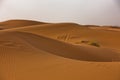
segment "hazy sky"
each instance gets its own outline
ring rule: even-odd
[[[29,19],[42,21],[53,22],[75,22],[83,24],[90,24],[107,25],[119,25],[120,27],[120,0],[0,0],[0,21],[2,21],[10,19]]]

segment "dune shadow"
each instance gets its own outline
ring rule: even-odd
[[[25,32],[17,32],[16,30],[15,34],[19,37],[27,42],[34,47],[41,50],[48,52],[52,54],[66,58],[78,60],[82,61],[86,61],[101,62],[113,62],[120,61],[120,57],[119,57],[120,55],[117,53],[112,52],[110,51],[98,49],[94,49],[92,50],[82,46],[77,46],[63,42],[52,39],[46,37],[31,33]]]

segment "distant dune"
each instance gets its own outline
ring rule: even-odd
[[[18,27],[16,28],[20,27],[34,25],[43,24],[47,24],[43,22],[34,21],[28,20],[7,20],[9,21],[5,21],[0,23],[0,28],[13,28]]]
[[[106,27],[100,27],[89,25],[81,25],[74,23],[47,23],[35,21],[25,20],[12,20],[8,21],[2,22],[0,24],[1,31],[0,29],[0,79],[3,80],[119,80],[120,78],[120,72],[119,74],[120,66],[120,37],[120,33],[117,29],[117,31],[113,30],[107,30]],[[118,29],[120,28],[115,28]]]

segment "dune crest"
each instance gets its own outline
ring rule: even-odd
[[[43,24],[48,24],[46,23],[37,21],[27,20],[7,20],[9,21],[0,22],[0,28],[2,29],[3,27],[3,29],[16,28],[25,26],[36,25],[40,24],[38,25]]]

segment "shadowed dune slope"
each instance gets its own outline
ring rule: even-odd
[[[19,37],[21,37],[28,42],[33,46],[39,49],[41,49],[45,51],[47,51],[56,55],[60,55],[60,56],[69,58],[74,59],[80,60],[91,61],[97,61],[101,62],[103,61],[107,62],[108,60],[108,62],[113,61],[119,61],[120,59],[120,54],[107,50],[97,48],[91,47],[78,46],[69,44],[55,40],[41,36],[39,34],[39,36],[34,34],[21,32],[20,33],[18,32],[14,34],[18,34]]]
[[[47,23],[35,21],[29,20],[7,20],[9,21],[0,22],[0,28],[2,29],[6,29],[7,27],[7,29],[11,28],[15,28],[18,27],[16,28],[20,27],[33,25],[37,25],[40,24],[38,25],[43,24],[47,24]]]
[[[74,45],[67,43],[63,42],[53,39],[49,38],[34,34],[30,33],[22,32],[16,32],[12,31],[14,32],[7,32],[10,33],[14,34],[17,37],[25,41],[31,45],[32,46],[36,48],[41,50],[46,51],[53,54],[67,58],[79,60],[88,61],[104,62],[106,62],[119,61],[120,59],[120,54],[103,48],[99,48],[88,46],[80,46]],[[7,43],[9,44],[5,44],[9,46],[9,45],[13,45],[15,44],[11,44]],[[1,45],[3,41],[4,44],[4,39],[2,42],[1,40]]]

